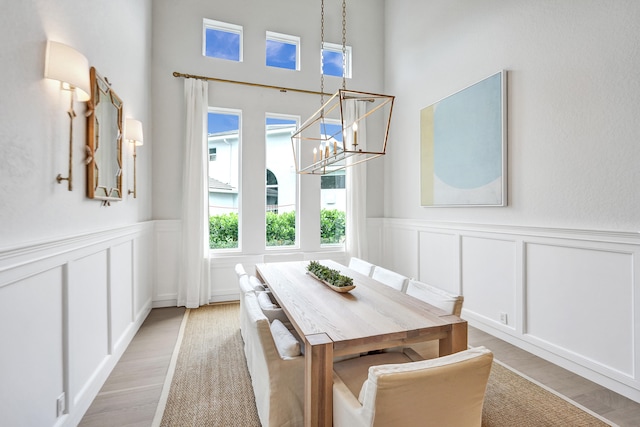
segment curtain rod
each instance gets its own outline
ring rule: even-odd
[[[173,76],[176,77],[190,78],[228,83],[238,84],[279,90],[281,92],[289,92],[287,91],[295,92],[318,95],[323,95],[330,96],[334,94],[292,88],[269,85],[248,82],[231,80],[217,78],[204,76],[194,75],[181,73],[177,72],[173,72]]]

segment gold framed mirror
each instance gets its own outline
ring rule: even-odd
[[[110,83],[96,72],[95,67],[90,68],[91,98],[88,104],[87,143],[87,196],[92,199],[108,201],[115,201],[122,200],[122,155],[123,123],[123,106],[122,101],[113,90]]]

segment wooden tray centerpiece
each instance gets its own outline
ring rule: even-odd
[[[333,290],[340,293],[348,292],[356,287],[353,283],[353,279],[347,276],[341,275],[339,271],[327,267],[316,261],[311,261],[307,267],[307,273]]]

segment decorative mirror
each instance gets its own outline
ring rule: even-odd
[[[87,196],[92,199],[104,200],[105,202],[122,200],[122,171],[123,107],[121,99],[116,95],[107,79],[100,76],[92,66],[90,70],[91,94],[91,99],[88,104],[87,143]]]

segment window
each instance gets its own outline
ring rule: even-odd
[[[352,50],[350,46],[346,46],[345,51],[345,57],[343,63],[343,52],[342,45],[326,43],[323,44],[322,55],[321,74],[340,77],[351,78],[352,74],[351,68],[352,56]]]
[[[267,212],[272,212],[276,214],[278,213],[278,184],[277,179],[274,173],[267,168],[266,175],[266,208]]]
[[[265,123],[266,157],[266,196],[265,203],[266,247],[290,247],[296,245],[297,231],[297,207],[298,199],[297,194],[298,178],[291,150],[291,135],[297,127],[298,121],[295,117],[271,114],[267,116]]]
[[[344,244],[345,239],[346,221],[346,201],[345,170],[341,169],[330,174],[321,176],[321,191],[320,195],[321,199],[320,235],[321,245],[333,245]],[[342,138],[341,125],[339,121],[333,121],[325,120],[321,127],[321,131],[324,134],[323,139],[327,139],[329,135],[333,135],[338,144],[342,144]]]
[[[203,56],[229,60],[238,62],[242,62],[242,42],[243,30],[242,26],[211,20],[204,18],[203,23]]]
[[[295,70],[300,70],[299,52],[300,42],[300,37],[266,31],[266,66]]]
[[[240,126],[240,112],[236,110],[210,108],[208,115],[209,189],[209,199],[210,249],[239,249],[239,198]]]

